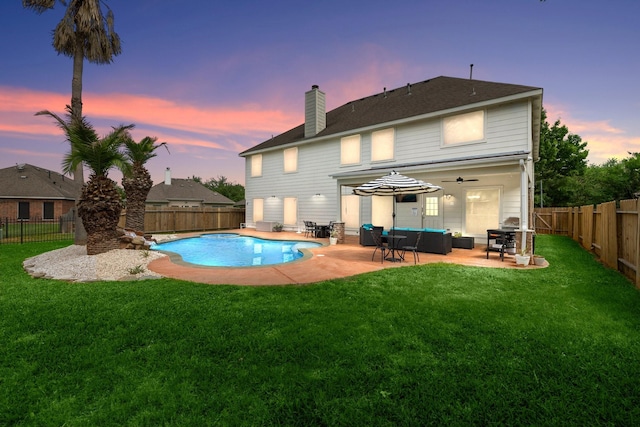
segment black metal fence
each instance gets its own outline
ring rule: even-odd
[[[57,219],[49,219],[47,220],[38,218],[30,219],[22,219],[0,218],[0,244],[36,242],[73,240],[75,228],[75,218],[67,216],[62,216]]]

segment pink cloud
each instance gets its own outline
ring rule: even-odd
[[[167,135],[181,133],[201,134],[202,138],[176,138],[171,143],[207,145],[206,138],[230,134],[257,137],[290,128],[294,118],[285,112],[275,109],[261,109],[254,105],[228,108],[224,107],[198,106],[153,97],[123,94],[105,94],[86,93],[83,98],[86,106],[84,113],[92,122],[109,120],[114,121],[113,125],[135,123],[137,128],[154,128],[165,129]],[[13,132],[34,135],[41,133],[49,135],[54,132],[52,120],[47,124],[42,117],[34,117],[35,112],[47,109],[59,115],[65,115],[64,107],[69,101],[68,96],[47,92],[41,92],[0,86],[0,110],[3,114],[0,120],[0,132]],[[211,148],[223,148],[223,145],[210,142]]]
[[[588,161],[593,164],[601,164],[612,158],[622,159],[628,156],[628,152],[636,152],[640,151],[640,136],[630,136],[626,130],[615,127],[611,124],[611,120],[600,120],[592,121],[581,119],[576,117],[564,106],[553,104],[545,104],[544,108],[547,110],[547,120],[549,124],[553,124],[556,120],[560,119],[562,125],[566,125],[570,132],[580,136],[583,142],[587,142],[587,148],[589,151]]]
[[[60,158],[60,153],[52,153],[37,151],[9,148],[0,148],[0,152],[3,152],[9,154],[23,156],[26,158],[34,156],[48,158],[56,159]]]

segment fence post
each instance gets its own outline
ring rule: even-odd
[[[640,202],[637,198],[635,201],[637,216],[636,214],[637,222],[636,232],[635,265],[635,286],[640,289]]]
[[[599,205],[599,209],[601,212],[601,254],[600,254],[602,262],[607,266],[613,269],[617,269],[618,250],[617,239],[617,224],[616,201],[604,203]]]
[[[572,229],[571,232],[571,236],[574,241],[579,242],[579,230],[580,218],[579,207],[573,207],[571,208],[571,212],[573,219]]]

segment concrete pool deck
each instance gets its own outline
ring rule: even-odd
[[[165,257],[153,261],[148,265],[149,269],[165,277],[207,284],[223,284],[256,286],[275,285],[307,284],[321,281],[347,277],[388,268],[398,268],[413,266],[413,254],[408,254],[405,262],[395,263],[386,261],[381,264],[379,251],[373,262],[371,258],[375,248],[359,246],[359,236],[346,236],[345,243],[332,246],[328,245],[328,239],[305,238],[303,234],[292,232],[258,232],[253,229],[220,230],[267,239],[286,240],[316,241],[327,245],[318,248],[306,249],[313,255],[293,262],[271,266],[249,267],[213,267],[199,266]],[[441,262],[472,266],[498,268],[536,269],[541,267],[531,265],[526,267],[516,266],[514,257],[506,255],[502,262],[498,253],[492,252],[486,260],[485,244],[476,244],[474,250],[454,248],[452,252],[446,255],[419,253],[420,259],[419,264],[425,264]],[[180,234],[179,237],[199,236],[210,232]]]

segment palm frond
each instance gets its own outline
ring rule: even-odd
[[[132,167],[141,167],[150,159],[157,156],[156,150],[163,146],[169,151],[166,141],[156,145],[157,137],[152,137],[146,136],[138,142],[132,139],[128,139],[124,143],[126,160],[130,163]]]
[[[23,0],[22,2],[24,8],[32,9],[37,13],[42,13],[54,7],[56,0]]]

